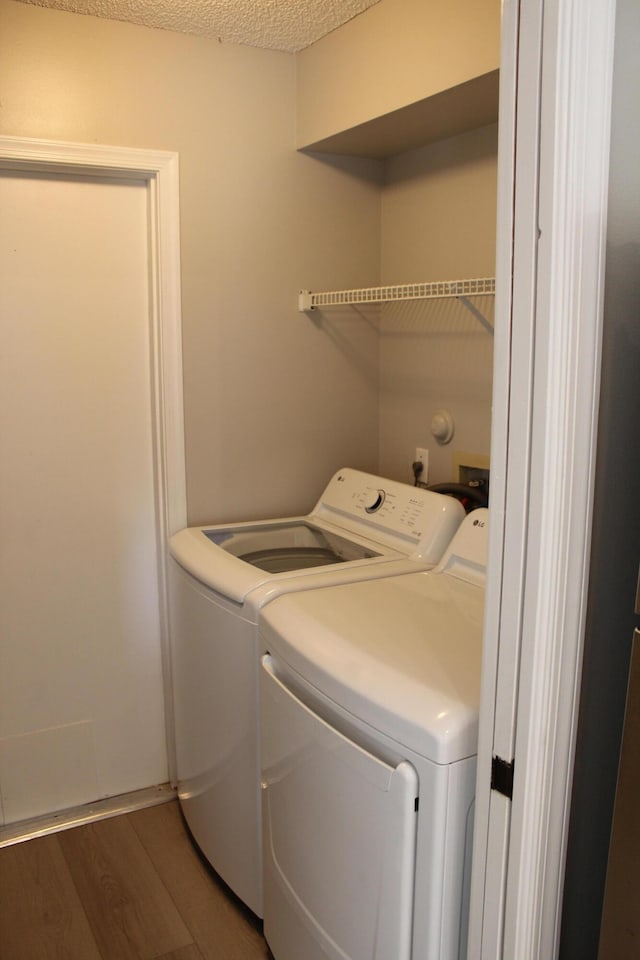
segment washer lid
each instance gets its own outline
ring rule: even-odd
[[[422,572],[386,579],[342,585],[282,596],[264,608],[260,627],[266,649],[347,711],[377,730],[436,763],[447,764],[477,753],[484,590],[478,585],[460,580],[446,573]]]
[[[312,576],[316,570],[337,574],[336,579],[349,579],[360,570],[392,559],[409,558],[421,567],[432,566],[439,561],[464,517],[463,507],[451,498],[344,467],[334,475],[311,513],[303,516],[187,528],[174,534],[169,541],[170,553],[177,562],[200,581],[236,603],[244,603],[250,592],[264,585],[302,576]]]
[[[206,537],[225,551],[260,569],[273,573],[294,571],[308,567],[342,563],[352,560],[370,559],[381,555],[380,551],[374,550],[372,545],[357,543],[327,529],[323,529],[307,520],[301,520],[284,523],[265,523],[253,524],[242,527],[215,528],[202,531]]]
[[[346,537],[326,522],[310,522],[306,516],[272,521],[245,522],[229,526],[210,526],[186,528],[173,535],[169,543],[171,555],[178,563],[199,580],[233,601],[243,604],[250,592],[263,585],[292,577],[311,576],[315,572],[335,572],[337,578],[347,579],[364,567],[404,558],[404,554],[353,534]],[[327,551],[313,554],[313,548]],[[256,563],[256,555],[262,555],[262,560]]]

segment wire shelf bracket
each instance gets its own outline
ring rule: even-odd
[[[415,300],[427,300],[449,298],[456,298],[463,304],[489,333],[493,334],[493,328],[490,322],[478,308],[468,298],[474,296],[495,294],[495,278],[481,278],[449,281],[440,281],[323,292],[314,292],[302,289],[299,293],[298,308],[300,312],[309,313],[319,307],[365,304],[376,304]]]

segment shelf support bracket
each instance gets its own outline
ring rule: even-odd
[[[298,306],[299,312],[308,312],[316,309],[315,305],[313,304],[311,291],[305,290],[299,290]]]
[[[472,314],[490,335],[494,336],[494,329],[490,322],[474,304],[465,296],[458,296],[457,298]]]

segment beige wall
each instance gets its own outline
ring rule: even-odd
[[[494,71],[499,67],[501,0],[381,0],[365,12],[298,54],[297,144],[305,146]]]
[[[276,515],[308,509],[333,470],[345,464],[372,470],[377,467],[377,334],[366,321],[355,316],[338,328],[316,324],[297,312],[297,289],[377,282],[379,271],[380,165],[376,162],[310,158],[294,152],[295,62],[293,56],[0,0],[0,134],[178,151],[180,156],[183,324],[189,521],[193,522]]]
[[[451,451],[489,452],[492,340],[460,306],[450,302],[385,308],[380,330],[367,312],[329,310],[310,319],[297,311],[297,290],[302,287],[319,290],[383,283],[493,275],[495,226],[496,128],[484,128],[382,161],[299,154],[295,151],[296,57],[0,0],[0,134],[173,150],[180,154],[183,325],[189,522],[281,515],[309,508],[333,470],[346,464],[408,480],[415,445],[431,447],[433,481],[451,477]],[[319,43],[349,43],[357,24],[375,14],[388,33],[395,13],[400,18],[388,37],[390,45],[407,33],[429,45],[433,37],[422,0],[384,0]],[[428,433],[433,411],[447,405],[457,419],[453,444],[439,449]],[[476,44],[475,56],[497,57],[496,0],[482,0],[483,24],[496,35]],[[404,97],[425,58],[415,38],[403,60]],[[355,94],[367,92],[370,109],[386,96],[365,73]],[[332,102],[337,114],[353,93],[348,85]],[[328,96],[342,69],[337,60],[335,73],[325,74]],[[440,5],[435,10],[454,9],[462,16],[466,0]],[[458,59],[464,56],[461,44],[448,44]]]
[[[494,276],[495,269],[497,150],[497,124],[475,127],[495,117],[495,72],[499,66],[500,0],[383,0],[297,56],[297,144],[385,157],[385,181],[381,195],[381,284]],[[378,469],[380,474],[409,482],[416,445],[430,448],[430,482],[457,479],[456,458],[461,453],[489,456],[490,445],[493,339],[458,301],[386,305],[377,321],[380,329],[379,452]],[[441,407],[450,410],[457,426],[451,443],[440,446],[429,432],[432,416]],[[492,322],[493,297],[473,301]],[[461,101],[443,92],[452,88],[466,91]],[[408,151],[405,145],[417,141],[422,129],[424,146]],[[465,129],[469,131],[443,140],[443,131]],[[360,284],[355,275],[350,286]]]
[[[454,478],[452,456],[460,451],[489,455],[490,440],[493,339],[456,299],[385,306],[382,319],[380,349],[380,473],[401,480],[411,480],[411,467],[416,445],[429,447],[431,483]],[[382,282],[387,284],[494,276],[495,266],[497,130],[496,124],[393,158],[386,163],[386,180],[382,196]],[[432,413],[443,407],[452,411],[457,429],[451,443],[440,447],[430,433]],[[493,297],[482,297],[472,301],[493,317]]]

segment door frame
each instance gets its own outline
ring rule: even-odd
[[[89,144],[0,136],[0,172],[35,173],[135,181],[146,185],[149,256],[148,276],[149,289],[152,416],[158,557],[161,645],[165,709],[165,731],[167,742],[170,781],[175,784],[175,762],[168,625],[167,555],[169,536],[187,525],[183,398],[180,273],[179,190],[179,162],[177,153]]]
[[[558,955],[563,884],[587,593],[597,424],[605,255],[615,0],[503,0],[499,188],[490,544],[468,958],[548,960]],[[514,763],[513,800],[491,789],[491,765],[494,755]]]

